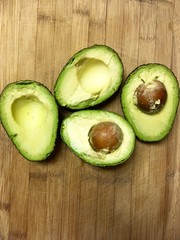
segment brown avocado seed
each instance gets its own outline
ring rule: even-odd
[[[141,111],[145,113],[150,114],[158,113],[164,106],[166,102],[167,98],[167,91],[164,84],[161,82],[157,80],[154,80],[154,81],[147,83],[143,83],[140,85],[138,87],[135,92],[137,99],[137,106]]]
[[[90,129],[89,134],[89,140],[90,144],[95,151],[97,152],[110,153],[114,151],[119,147],[121,143],[123,138],[123,134],[121,129],[116,123],[112,122],[102,122],[95,125]]]

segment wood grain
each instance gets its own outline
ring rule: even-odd
[[[137,140],[135,152],[130,159],[123,164],[112,168],[98,168],[85,163],[73,154],[58,137],[55,151],[47,161],[35,163],[25,160],[19,153],[6,134],[2,126],[0,128],[0,240],[100,240],[180,240],[180,234],[180,143],[179,110],[172,129],[168,136],[161,142],[154,144],[143,143]],[[180,0],[101,0],[95,1],[83,0],[37,0],[5,0],[0,2],[0,92],[8,83],[22,79],[33,79],[43,83],[52,91],[58,75],[64,65],[73,54],[82,48],[95,44],[107,44],[116,50],[122,59],[125,69],[124,78],[136,67],[141,64],[151,62],[159,62],[165,64],[173,70],[179,81],[180,77]],[[122,114],[119,92],[112,99],[100,107]]]

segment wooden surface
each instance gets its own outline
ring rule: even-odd
[[[89,165],[78,158],[59,139],[54,153],[48,161],[39,163],[29,162],[20,155],[6,134],[1,125],[0,130],[0,240],[19,240],[23,239],[34,240],[180,240],[180,133],[179,110],[172,131],[162,142],[155,144],[148,144],[137,141],[135,152],[127,162],[114,168],[100,168]],[[180,80],[180,0],[174,0],[50,0],[0,0],[0,91],[10,82],[23,79],[33,79],[43,83],[52,90],[58,75],[63,66],[74,53],[82,48],[95,44],[105,44],[110,46],[118,52],[124,64],[125,72],[125,77],[136,67],[142,63],[155,62],[160,62],[171,68]],[[116,112],[122,113],[118,93],[112,100],[101,107]]]

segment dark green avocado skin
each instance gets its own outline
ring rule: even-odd
[[[149,63],[145,64],[142,64],[138,66],[130,73],[129,74],[125,80],[123,85],[122,87],[126,85],[130,80],[132,76],[133,78],[134,74],[138,71],[136,70],[142,69],[146,69],[147,67],[151,67],[153,68],[155,66],[161,66],[165,68],[166,70],[167,71],[173,75],[175,80],[176,80],[178,85],[179,85],[179,83],[176,76],[166,65],[159,63]],[[180,88],[179,89],[180,91]]]

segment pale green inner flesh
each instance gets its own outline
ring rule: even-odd
[[[20,96],[16,99],[12,99],[12,103],[8,103],[7,110],[7,115],[9,116],[8,121],[9,129],[13,129],[13,133],[15,136],[13,140],[19,149],[23,152],[27,152],[31,156],[35,156],[39,154],[44,154],[44,152],[47,152],[51,142],[53,127],[54,117],[52,113],[50,113],[51,105],[48,103],[46,95],[42,95],[42,102],[38,97],[38,93],[37,95],[26,94],[28,95]],[[32,91],[30,89],[29,93]]]
[[[122,160],[126,158],[132,150],[134,146],[134,135],[131,128],[128,127],[126,122],[124,119],[122,120],[117,117],[112,118],[112,116],[107,113],[94,115],[95,114],[91,113],[89,114],[85,114],[81,116],[75,116],[66,120],[66,124],[64,129],[63,134],[66,139],[68,139],[69,144],[74,150],[82,155],[86,155],[86,160],[89,156],[90,161],[92,159],[96,159],[97,162],[114,162]],[[104,121],[115,122],[121,129],[123,133],[123,140],[121,144],[118,149],[117,149],[113,152],[112,153],[106,154],[99,152],[94,151],[91,146],[89,142],[89,138],[88,134],[93,125]]]
[[[72,67],[65,70],[62,83],[63,85],[62,89],[59,94],[63,101],[68,102],[66,103],[76,105],[77,103],[85,101],[91,99],[95,99],[97,98],[107,91],[111,85],[112,81],[112,74],[110,70],[108,65],[103,61],[99,59],[91,58],[83,58]]]
[[[15,100],[12,105],[12,114],[14,118],[18,125],[25,129],[30,131],[42,126],[45,121],[47,113],[46,109],[42,103],[36,98],[32,96],[30,97],[22,97]]]

